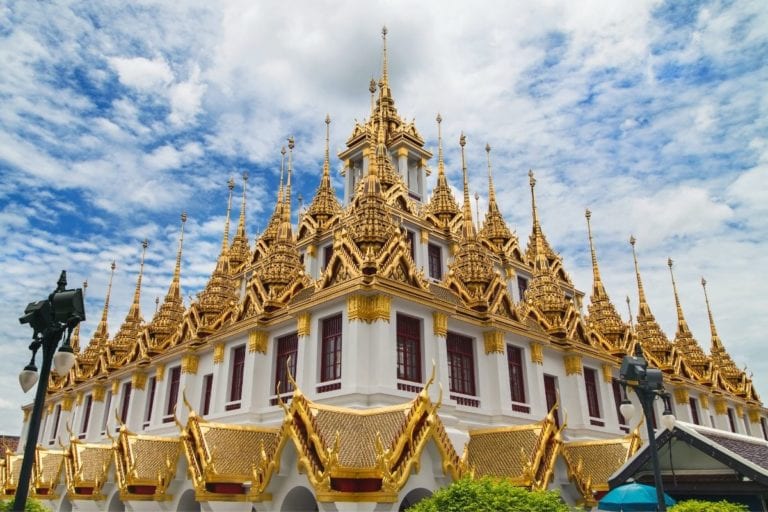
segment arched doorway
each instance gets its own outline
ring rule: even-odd
[[[109,500],[109,504],[107,508],[107,512],[125,512],[125,508],[124,504],[120,499],[119,491],[115,491],[112,495],[111,499]]]
[[[290,490],[283,501],[281,508],[281,512],[318,512],[318,506],[314,496],[306,487],[294,487],[291,491]]]
[[[398,509],[399,512],[404,512],[408,508],[414,505],[420,501],[431,496],[433,494],[429,490],[422,488],[416,488],[407,493],[401,502]]]
[[[179,500],[176,511],[181,512],[201,512],[201,506],[199,502],[195,500],[195,493],[193,489],[189,489],[184,491]]]

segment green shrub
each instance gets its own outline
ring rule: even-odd
[[[25,504],[25,512],[50,512],[50,509],[37,500],[32,498],[28,498]],[[12,511],[14,502],[14,500],[10,500],[0,501],[0,512]]]
[[[561,501],[559,493],[552,491],[531,491],[513,485],[507,481],[485,477],[477,480],[463,479],[436,491],[432,496],[421,501],[408,509],[408,512],[503,512],[507,511],[524,512],[569,512],[570,508]]]
[[[723,500],[724,501],[715,502],[703,500],[697,500],[693,499],[679,502],[675,505],[669,508],[667,512],[748,512],[748,508],[746,505],[733,503]]]

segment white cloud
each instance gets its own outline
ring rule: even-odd
[[[174,77],[170,68],[164,59],[160,57],[155,58],[151,60],[143,57],[126,58],[122,57],[113,57],[108,59],[109,64],[113,67],[118,74],[121,82],[126,85],[142,91],[152,91],[167,85],[172,81]]]

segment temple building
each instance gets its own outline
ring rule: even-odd
[[[181,295],[183,238],[186,215],[182,215],[173,279],[155,314],[146,316],[140,307],[144,255],[131,306],[113,337],[110,333],[111,278],[99,324],[89,342],[76,338],[77,363],[70,373],[51,378],[30,493],[56,510],[257,510],[401,510],[459,478],[492,475],[531,489],[559,489],[567,502],[593,506],[614,474],[645,445],[638,424],[620,416],[619,365],[639,342],[649,363],[663,370],[666,388],[673,394],[674,415],[687,429],[700,426],[765,445],[768,415],[749,378],[730,357],[710,311],[711,341],[707,352],[687,326],[673,274],[670,289],[677,305],[677,331],[671,340],[656,323],[641,280],[639,242],[632,239],[639,308],[634,323],[621,318],[602,281],[590,223],[600,221],[586,212],[584,243],[591,250],[593,281],[588,297],[576,287],[547,238],[536,207],[536,176],[530,171],[522,201],[530,200],[532,229],[525,244],[505,221],[496,198],[490,147],[486,145],[488,208],[481,219],[473,218],[465,157],[468,141],[460,137],[463,197],[455,198],[446,176],[440,115],[437,119],[437,156],[427,150],[420,130],[398,114],[388,72],[385,29],[380,81],[370,83],[371,105],[367,118],[355,124],[341,154],[344,196],[338,197],[331,183],[330,118],[325,119],[325,155],[315,196],[295,218],[292,199],[294,139],[283,150],[280,184],[271,216],[254,243],[247,238],[246,197],[230,179],[227,219],[213,274],[195,300],[185,305]],[[14,493],[32,404],[26,406],[18,452],[8,450],[0,468],[0,485],[7,496]],[[229,237],[233,198],[240,208],[234,237]],[[436,186],[427,190],[427,175],[436,172]]]

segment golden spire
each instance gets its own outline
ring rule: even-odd
[[[441,127],[442,117],[438,112],[436,119],[438,127],[438,172],[437,181],[431,198],[426,208],[427,213],[434,217],[433,223],[435,223],[438,228],[447,229],[451,220],[458,214],[459,209],[446,177],[444,164]]]
[[[386,38],[388,31],[385,25],[382,28],[382,38],[383,42],[382,53],[382,73],[381,77],[382,85],[382,92],[384,92],[385,88],[388,88],[388,69],[387,42]]]
[[[112,343],[115,348],[122,349],[126,349],[130,348],[132,344],[136,342],[143,321],[140,311],[140,300],[141,286],[146,252],[149,242],[145,238],[142,242],[142,256],[141,256],[139,273],[132,303],[124,321],[120,327]]]
[[[186,211],[181,213],[181,226],[177,253],[173,277],[163,303],[156,312],[149,328],[149,333],[154,337],[156,342],[161,342],[168,338],[176,329],[183,319],[184,308],[180,288],[180,273],[182,256],[184,232],[184,228],[187,217]],[[157,300],[159,304],[159,297]]]
[[[492,174],[491,155],[491,146],[487,143],[485,148],[487,156],[488,178],[489,193],[488,194],[488,211],[479,234],[481,238],[486,240],[491,243],[495,252],[500,254],[505,258],[504,248],[511,239],[516,238],[509,229],[499,209],[497,204]],[[480,224],[479,212],[478,214],[478,224]]]
[[[340,212],[341,207],[332,187],[330,173],[330,155],[329,151],[330,141],[330,126],[331,120],[329,115],[326,115],[325,121],[326,127],[325,154],[323,167],[323,171],[320,184],[307,212],[308,215],[316,219],[321,228],[326,221],[334,215]]]
[[[639,270],[639,266],[635,249],[636,240],[634,236],[630,236],[630,243],[632,247],[638,290],[639,302],[638,313],[636,317],[637,324],[636,329],[638,339],[641,343],[643,348],[651,352],[658,360],[658,364],[665,365],[672,363],[668,359],[671,348],[671,344],[655,320],[646,299]]]
[[[673,260],[668,258],[668,265],[672,283],[677,315],[677,328],[674,342],[678,349],[692,366],[702,375],[708,363],[708,359],[692,334],[684,317],[673,271]]]
[[[626,301],[628,313],[628,322],[630,326],[633,326],[633,319],[631,309],[631,301],[629,296],[627,294],[626,299]]]
[[[529,263],[535,266],[540,253],[546,259],[547,263],[553,274],[570,284],[570,279],[562,268],[562,261],[559,255],[554,252],[548,242],[543,232],[538,215],[535,194],[535,190],[536,180],[533,171],[529,170],[528,174],[531,191],[532,225],[532,230],[526,250],[526,258]]]
[[[466,138],[462,131],[459,141],[461,149],[461,153],[463,180],[463,194],[464,198],[463,211],[463,232],[465,240],[474,240],[476,235],[472,216],[470,195],[469,191],[467,169],[465,159],[465,154],[464,150],[466,142]]]
[[[605,289],[600,276],[597,257],[595,251],[591,229],[591,211],[586,208],[585,215],[587,223],[589,243],[592,261],[593,277],[593,286],[588,309],[589,314],[588,319],[600,333],[615,345],[621,340],[626,327],[611,301]]]
[[[230,220],[233,190],[235,186],[235,182],[233,178],[230,178],[228,182],[229,193],[227,209],[224,231],[222,242],[221,254],[224,255],[228,251],[229,243]]]
[[[106,343],[108,336],[108,324],[107,322],[109,307],[113,278],[116,268],[116,263],[113,259],[110,268],[111,269],[106,296],[101,319],[93,335],[92,342],[96,341],[100,344]]]
[[[283,221],[287,221],[290,225],[291,215],[291,187],[292,165],[292,153],[295,143],[293,136],[287,137],[289,150],[288,157],[288,166],[283,208]]]
[[[489,143],[487,143],[485,148],[487,155],[488,180],[489,186],[489,209],[492,202],[496,206],[496,201],[495,190],[493,182],[491,159],[490,155],[491,147]]]
[[[70,344],[74,353],[77,354],[80,352],[80,324],[79,322],[73,331],[71,339]],[[85,280],[82,286],[83,294],[83,298],[85,301],[85,296],[87,289],[89,281]]]
[[[724,350],[724,347],[721,341],[717,332],[710,305],[706,288],[707,282],[703,276],[701,279],[701,284],[704,292],[705,300],[708,316],[710,326],[711,336],[711,342],[712,346],[711,351],[714,352],[717,350]]]
[[[233,240],[232,245],[229,251],[229,263],[230,271],[234,271],[243,263],[248,260],[250,251],[248,244],[248,240],[246,232],[246,197],[248,174],[244,171],[242,175],[243,185],[242,200],[241,205],[238,226],[235,237]]]
[[[283,179],[284,181],[285,157],[287,152],[284,145],[281,149],[281,161],[279,185],[277,200],[273,213],[265,229],[259,238],[267,245],[276,238],[278,229],[282,218],[282,214],[284,190]],[[260,249],[258,246],[254,254],[255,259]]]
[[[707,281],[702,277],[701,282],[704,292],[711,333],[711,344],[710,353],[714,364],[719,370],[724,377],[732,381],[739,379],[743,372],[738,368],[726,350],[717,332],[712,313],[706,287]]]
[[[371,95],[371,110],[372,116],[375,112],[375,100],[376,82],[374,78],[372,77],[369,84],[369,91]]]

